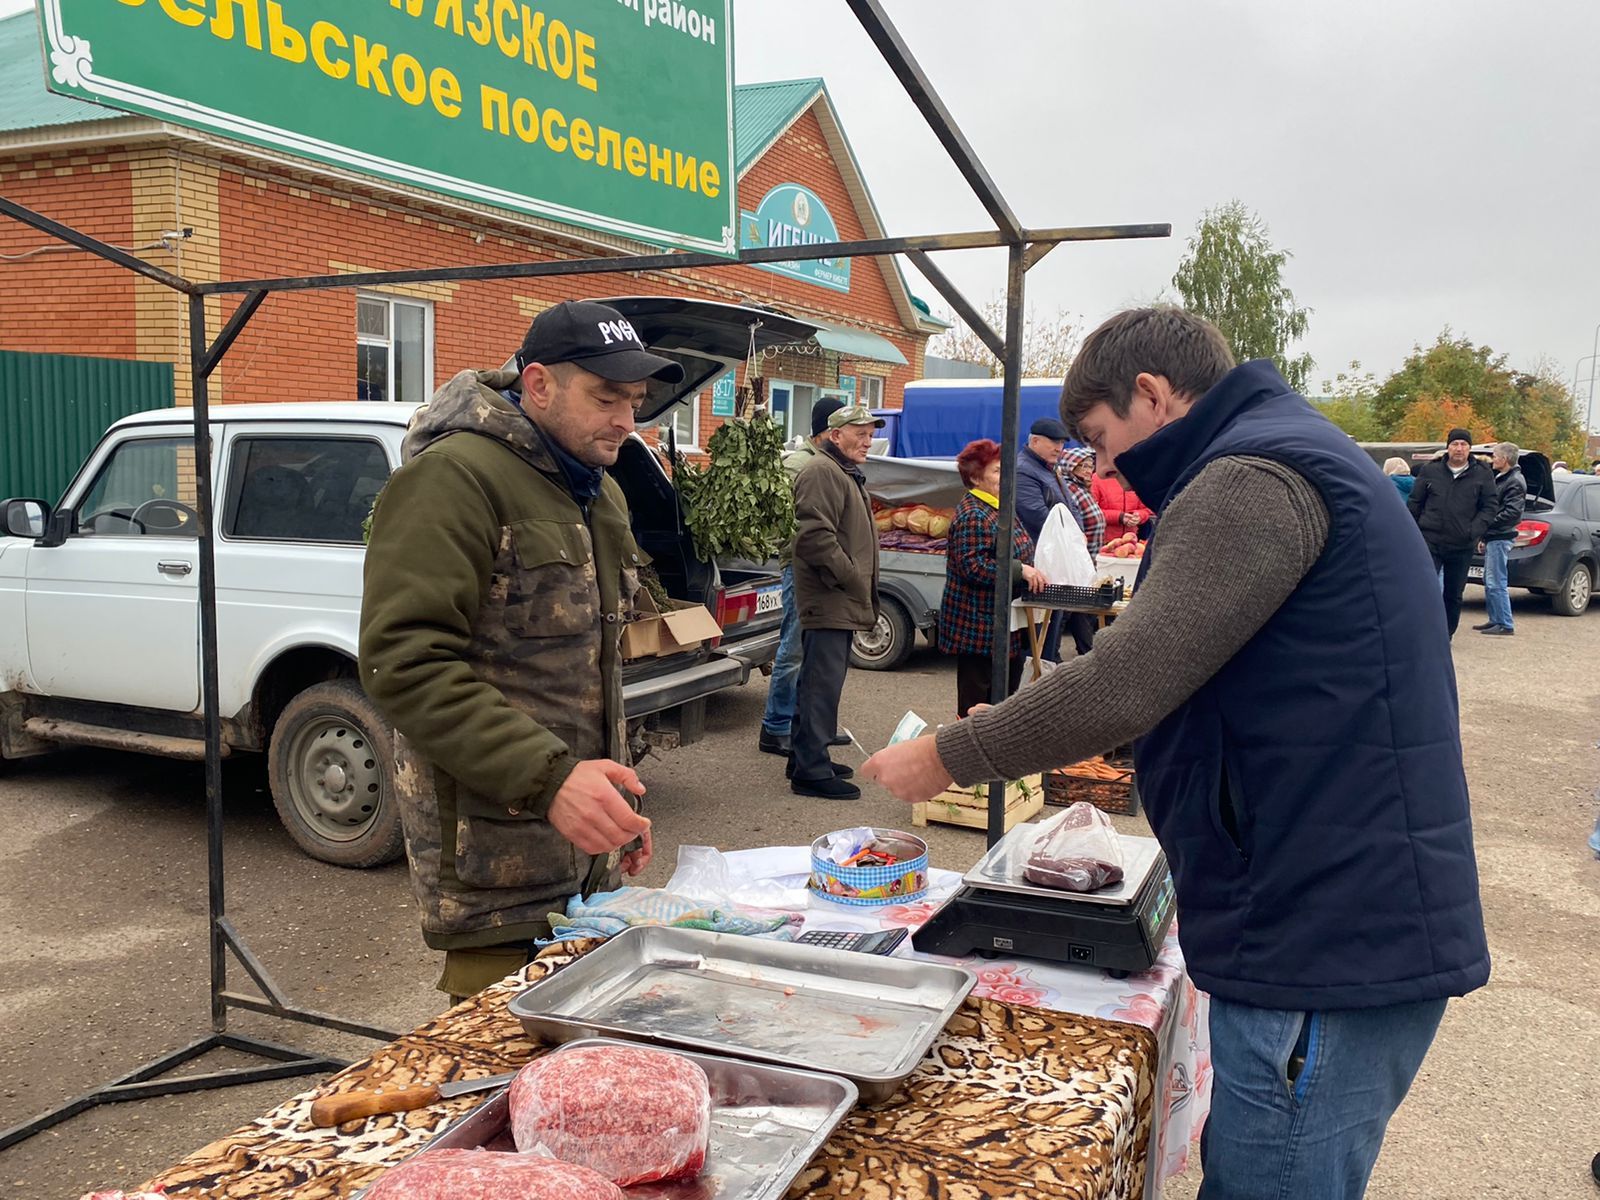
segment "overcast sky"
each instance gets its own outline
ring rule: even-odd
[[[1164,291],[1202,211],[1236,197],[1265,218],[1275,244],[1294,253],[1285,275],[1299,302],[1313,309],[1305,348],[1317,359],[1317,384],[1356,358],[1381,376],[1446,326],[1503,351],[1521,368],[1548,357],[1567,380],[1591,350],[1600,311],[1600,4],[1592,0],[1345,0],[1337,4],[1276,0],[1144,0],[1137,4],[1058,0],[885,0],[888,11],[1022,222],[1027,226],[1171,222],[1172,239],[1060,247],[1029,274],[1033,307],[1099,318]],[[735,0],[738,81],[824,76],[889,232],[897,235],[983,228],[987,218],[841,0]],[[1004,290],[1003,251],[940,255],[944,268],[975,301]],[[32,6],[24,0],[0,0],[0,16]]]

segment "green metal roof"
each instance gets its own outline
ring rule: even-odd
[[[903,365],[907,362],[900,350],[885,338],[867,331],[817,321],[818,330],[814,337],[819,345],[846,356]]]
[[[795,80],[736,85],[734,94],[735,155],[737,172],[742,173],[825,88],[821,77]]]
[[[37,17],[35,11],[25,11],[0,20],[0,133],[112,119],[126,115],[110,108],[50,93],[45,86],[45,69]]]

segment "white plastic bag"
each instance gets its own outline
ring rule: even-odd
[[[1056,504],[1049,512],[1036,543],[1033,565],[1042,572],[1049,584],[1087,587],[1093,587],[1096,576],[1096,566],[1088,551],[1084,533],[1064,504]]]
[[[1103,811],[1086,802],[1080,801],[1071,805],[1039,827],[1024,873],[1026,881],[1042,886],[1077,892],[1089,892],[1121,881],[1124,873],[1124,861],[1117,831]]]

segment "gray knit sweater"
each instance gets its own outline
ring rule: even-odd
[[[1227,456],[1204,467],[1161,516],[1158,550],[1134,599],[1115,623],[1097,635],[1092,653],[1069,662],[1006,701],[938,731],[936,750],[956,784],[1018,778],[1099,754],[1148,731],[1190,697],[1260,630],[1298,585],[1321,554],[1329,534],[1329,512],[1319,492],[1304,476],[1273,460]]]

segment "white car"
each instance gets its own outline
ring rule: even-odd
[[[266,752],[273,801],[290,836],[305,852],[330,863],[361,868],[392,861],[404,848],[394,793],[389,729],[358,683],[356,670],[365,519],[399,456],[413,404],[301,402],[218,406],[213,411],[218,666],[224,752]],[[198,546],[192,418],[185,408],[125,417],[105,434],[54,508],[36,500],[6,500],[0,510],[0,762],[73,744],[199,759],[204,755],[199,653]],[[705,696],[742,682],[773,659],[781,617],[776,578],[757,574],[726,584],[715,565],[696,558],[668,478],[655,454],[636,435],[611,471],[630,499],[637,540],[652,557],[669,595],[705,603],[725,628],[718,644],[624,666],[626,714],[660,746],[693,742],[701,733]],[[685,384],[653,395],[640,419],[654,420],[748,353],[753,321],[762,346],[809,338],[815,327],[766,312],[694,301],[649,298],[605,301],[623,308],[648,343],[686,364]]]

